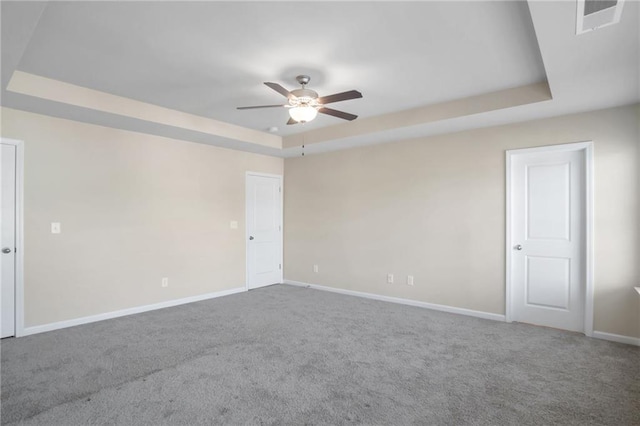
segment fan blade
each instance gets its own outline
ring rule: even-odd
[[[280,105],[269,105],[257,106],[253,106],[237,107],[238,110],[255,109],[266,108],[285,107],[285,105],[278,104]]]
[[[289,99],[297,99],[296,96],[291,93],[286,89],[282,86],[276,83],[268,82],[264,82],[265,85],[286,97]]]
[[[286,124],[288,125],[292,125],[297,124],[299,123],[292,118],[290,118]]]
[[[359,116],[352,114],[324,107],[319,109],[318,108],[318,112],[329,115],[337,117],[343,119],[351,121],[356,119]]]
[[[362,98],[362,94],[356,90],[353,90],[322,97],[317,100],[320,104],[326,104],[331,103],[338,102],[351,99]]]

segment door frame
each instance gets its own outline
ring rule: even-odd
[[[279,235],[280,253],[280,263],[282,266],[280,270],[280,283],[283,283],[284,269],[284,246],[283,242],[284,226],[283,218],[284,216],[284,192],[283,175],[248,171],[245,174],[245,256],[245,291],[249,291],[249,238],[249,228],[248,226],[249,220],[248,199],[249,195],[248,186],[249,176],[273,178],[278,179],[281,190],[280,193],[280,216],[279,221],[280,231]]]
[[[15,326],[15,337],[20,337],[24,335],[24,223],[23,219],[24,185],[24,142],[20,140],[10,139],[2,137],[0,141],[3,144],[16,146],[16,195],[15,202],[16,206],[15,217],[15,236],[16,240],[15,265],[15,300],[14,304]]]
[[[557,152],[584,151],[585,193],[584,242],[585,246],[583,271],[585,279],[584,298],[584,335],[591,337],[593,333],[593,321],[594,317],[593,304],[594,291],[593,286],[593,262],[594,206],[593,141],[581,142],[510,150],[506,150],[506,220],[505,247],[506,261],[505,278],[506,282],[505,307],[505,322],[512,322],[512,304],[513,284],[511,278],[513,249],[511,249],[515,243],[512,239],[512,223],[511,216],[513,209],[511,193],[512,189],[511,178],[511,170],[513,157],[525,154],[548,152]]]

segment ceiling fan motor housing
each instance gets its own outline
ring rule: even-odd
[[[297,89],[290,91],[296,98],[289,101],[292,106],[302,106],[306,105],[311,106],[318,106],[316,99],[319,97],[318,93],[310,89],[301,88],[303,89]]]

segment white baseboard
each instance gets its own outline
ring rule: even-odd
[[[246,291],[246,287],[240,287],[227,290],[195,296],[179,299],[171,300],[154,304],[146,305],[105,313],[63,321],[30,327],[26,327],[16,337],[26,336],[65,328],[119,317],[170,307],[221,297]]]
[[[609,333],[604,332],[594,331],[592,337],[595,338],[611,341],[621,343],[633,345],[640,346],[640,338]]]
[[[501,321],[505,321],[505,316],[503,315],[454,307],[423,302],[412,300],[367,293],[330,287],[284,279],[284,284],[315,289],[377,300],[390,302],[425,308],[435,310],[487,319]],[[596,331],[594,331],[591,337],[610,341],[638,346],[640,346],[640,338]]]
[[[451,313],[505,322],[505,315],[491,313],[455,307],[424,302],[413,300],[380,295],[336,288],[284,279],[284,284],[297,286],[332,292],[365,298],[395,303],[424,308]]]
[[[147,305],[95,315],[25,328],[16,337],[26,336],[90,323],[169,307],[231,295],[247,291],[246,286],[227,290]],[[355,291],[330,287],[290,280],[283,280],[284,284],[315,289],[325,291],[365,298],[418,307],[457,314],[498,321],[505,321],[505,316],[503,315],[418,301]],[[640,346],[640,338],[597,331],[594,331],[592,337],[599,339],[638,346]]]

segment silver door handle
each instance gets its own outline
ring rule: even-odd
[[[10,248],[6,247],[2,249],[2,253],[7,254],[11,253],[13,250]]]
[[[519,251],[522,250],[522,245],[519,244],[514,247],[514,249]]]
[[[250,235],[249,240],[254,240],[254,238],[255,237],[251,236]]]

